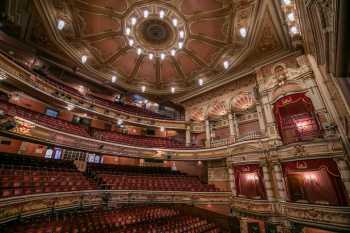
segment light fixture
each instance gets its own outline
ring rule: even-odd
[[[291,4],[291,0],[282,0],[282,2],[286,5],[290,5]]]
[[[118,119],[117,122],[118,125],[122,125],[123,124],[123,120],[122,119]]]
[[[74,105],[70,104],[69,103],[66,107],[67,110],[70,111],[74,109]]]
[[[229,62],[228,61],[224,61],[223,64],[224,68],[227,69],[229,68]]]
[[[161,60],[164,60],[165,59],[165,55],[166,54],[162,53],[160,55]]]
[[[144,10],[143,13],[144,18],[147,18],[149,15],[149,11],[148,10]]]
[[[162,10],[160,10],[159,15],[160,18],[163,19],[165,14],[166,13]]]
[[[131,31],[131,30],[128,26],[125,31],[126,33],[126,35],[130,35]]]
[[[142,85],[144,86],[141,86],[141,91],[144,92],[146,91],[146,86]]]
[[[300,31],[298,30],[297,26],[293,26],[290,28],[290,32],[295,35],[296,34]]]
[[[117,79],[118,78],[114,75],[113,75],[111,80],[113,84],[114,83],[115,83]]]
[[[164,126],[161,126],[160,129],[161,132],[164,132],[165,130]]]
[[[171,50],[171,55],[174,56],[176,55],[176,50],[174,49]]]
[[[178,42],[178,46],[180,50],[181,49],[183,48],[183,42]]]
[[[198,81],[198,83],[201,87],[203,84],[203,79],[200,78]]]
[[[140,55],[142,54],[142,49],[140,48],[137,49],[137,54]]]
[[[152,60],[154,56],[153,53],[150,53],[148,56],[150,60]]]
[[[293,12],[289,13],[287,16],[288,20],[292,22],[295,21],[295,17]]]
[[[133,46],[134,42],[134,40],[133,39],[129,39],[129,46]]]
[[[63,30],[63,29],[65,26],[65,21],[64,21],[60,19],[59,19],[57,23],[57,26],[58,30]]]
[[[175,93],[175,87],[171,87],[171,93]]]
[[[137,23],[137,18],[136,17],[132,17],[131,20],[131,24],[134,25]]]
[[[84,65],[87,61],[87,56],[85,55],[84,54],[81,58],[81,61]]]
[[[175,18],[173,18],[172,21],[173,26],[176,27],[178,24],[178,20]]]
[[[179,36],[182,40],[184,37],[184,31],[182,29],[179,33]]]
[[[239,32],[240,32],[241,37],[244,38],[247,36],[247,29],[245,27],[241,27],[243,28],[240,28]]]

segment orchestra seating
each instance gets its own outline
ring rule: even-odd
[[[215,186],[202,183],[199,178],[195,176],[191,176],[175,171],[173,171],[169,168],[144,167],[146,168],[133,166],[117,165],[89,164],[87,169],[89,174],[95,177],[101,186],[106,189],[119,190],[144,190],[167,191],[180,191],[203,192],[214,192],[219,191]]]
[[[6,155],[2,154],[0,162],[0,198],[33,194],[42,193],[63,192],[83,190],[92,190],[97,188],[95,183],[93,180],[86,177],[81,172],[77,171],[75,166],[72,161],[45,159],[35,157],[11,155]]]
[[[137,135],[123,134],[116,132],[95,129],[84,126],[79,125],[57,118],[51,117],[41,113],[35,112],[17,105],[12,104],[4,101],[0,101],[0,109],[4,110],[8,115],[13,116],[17,116],[39,124],[54,129],[84,137],[92,138],[114,142],[124,144],[136,146],[143,146],[161,148],[188,149],[190,147],[186,147],[185,143],[179,142],[173,139],[157,137],[145,136]],[[92,132],[92,135],[89,134],[89,131]]]
[[[153,206],[130,206],[117,209],[106,210],[98,209],[82,212],[71,212],[61,213],[53,218],[45,216],[40,216],[36,218],[29,219],[21,224],[9,224],[5,229],[15,233],[26,233],[71,232],[100,233],[100,232],[121,233],[183,233],[187,232],[192,233],[217,233],[221,232],[220,227],[204,218],[186,214],[174,208]]]
[[[94,130],[94,134],[93,132],[94,137],[100,140],[107,141],[124,144],[138,146],[144,146],[146,145],[151,147],[162,148],[168,148],[185,149],[187,148],[185,144],[172,139],[159,137],[155,137],[136,135],[131,135],[123,134],[116,132],[100,130]]]

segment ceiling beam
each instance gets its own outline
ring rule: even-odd
[[[129,49],[132,49],[132,47],[128,46],[126,47],[125,47],[119,50],[105,61],[104,60],[104,64],[108,64],[112,63],[116,60],[122,55],[126,53]]]
[[[189,34],[189,39],[196,39],[202,41],[203,41],[216,47],[223,47],[227,45],[228,43],[211,39],[207,37],[205,37],[201,35],[191,34],[190,36]]]
[[[232,10],[233,10],[231,5],[228,6],[214,11],[213,11],[201,13],[194,14],[194,15],[188,18],[187,17],[188,24],[190,24],[196,21],[199,21],[205,19],[217,18],[225,16],[230,15]]]
[[[135,79],[136,76],[139,70],[143,60],[145,56],[146,55],[140,55],[137,60],[132,72],[127,81],[127,82],[131,82],[134,78]]]
[[[94,42],[99,41],[110,38],[122,36],[123,34],[123,32],[121,31],[114,31],[109,30],[96,34],[91,34],[77,37],[72,39],[71,41],[74,42],[79,42],[82,40],[86,41],[87,42]]]
[[[123,16],[123,14],[118,13],[111,8],[103,7],[98,6],[87,3],[87,1],[77,0],[76,0],[71,4],[73,5],[79,10],[84,11],[100,14],[116,18],[122,18]]]

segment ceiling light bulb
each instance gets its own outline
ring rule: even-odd
[[[240,28],[239,32],[240,32],[241,37],[244,38],[247,36],[247,29],[245,27],[241,27],[243,28]]]
[[[296,26],[292,26],[290,29],[290,32],[295,35],[296,34],[299,32],[297,27]]]
[[[182,29],[179,33],[180,38],[183,39],[184,37],[184,31]]]
[[[229,62],[228,61],[224,61],[223,65],[225,69],[228,69],[229,67]]]
[[[140,55],[142,54],[142,49],[140,48],[137,49],[137,54]]]
[[[133,39],[129,39],[129,46],[133,46],[134,42],[134,40]]]
[[[117,78],[115,75],[113,75],[111,80],[114,84],[116,82]]]
[[[291,4],[291,0],[282,0],[285,5],[290,5]]]
[[[161,126],[160,129],[161,132],[164,132],[165,130],[164,126]]]
[[[126,35],[130,35],[131,31],[131,30],[128,26],[126,29]]]
[[[183,47],[183,42],[179,42],[178,45],[179,49],[182,49]]]
[[[198,83],[201,87],[203,84],[203,79],[200,78],[198,81]]]
[[[149,11],[148,10],[144,10],[143,14],[145,19],[146,18],[149,16]]]
[[[85,64],[87,60],[87,56],[85,55],[84,54],[81,58],[81,62],[84,64]]]
[[[64,21],[60,19],[59,21],[58,19],[57,26],[58,30],[62,30],[65,26],[65,21]]]
[[[152,60],[154,56],[151,52],[149,55],[149,59]]]
[[[137,21],[136,17],[132,17],[131,20],[131,24],[134,25],[138,22]]]
[[[175,93],[175,87],[171,87],[171,93]]]
[[[173,18],[172,21],[173,26],[176,27],[178,24],[178,20],[175,18]]]
[[[295,19],[294,13],[292,12],[288,14],[287,17],[289,21],[293,22]]]
[[[164,60],[165,59],[165,55],[166,54],[162,53],[160,55],[161,60]]]
[[[176,50],[174,49],[171,50],[171,55],[174,56],[176,55]]]
[[[159,13],[159,16],[162,20],[164,17],[165,13],[162,9]]]
[[[142,85],[144,86],[141,86],[141,91],[144,92],[146,91],[146,86]]]

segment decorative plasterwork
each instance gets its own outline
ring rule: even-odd
[[[48,36],[76,62],[80,61],[82,54],[88,57],[86,64],[82,66],[82,71],[106,83],[115,74],[118,78],[116,85],[141,93],[141,86],[146,86],[146,92],[152,94],[169,94],[174,86],[176,93],[192,90],[198,88],[198,79],[203,80],[204,86],[221,85],[217,80],[227,79],[227,74],[240,72],[251,63],[256,63],[250,53],[261,33],[261,23],[266,21],[265,27],[273,28],[269,34],[273,36],[264,42],[265,48],[269,42],[276,50],[272,51],[268,50],[259,55],[271,58],[272,54],[282,50],[289,51],[287,40],[279,24],[277,14],[271,1],[222,1],[206,0],[199,5],[193,0],[181,2],[175,1],[160,1],[156,4],[163,5],[173,10],[184,19],[188,33],[183,49],[174,56],[168,56],[162,61],[158,59],[149,60],[145,55],[135,53],[126,40],[124,28],[125,22],[134,6],[147,5],[140,1],[130,2],[125,0],[114,3],[109,3],[106,7],[99,1],[54,1],[36,1],[36,6],[42,18],[47,21],[45,26],[49,31]],[[67,21],[66,26],[62,31],[57,30],[57,16]],[[229,62],[229,69],[225,70],[222,65],[225,60]],[[270,21],[262,20],[267,11],[270,16]],[[242,37],[242,27],[246,30]]]

